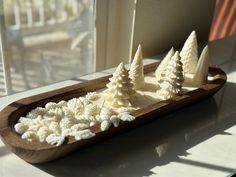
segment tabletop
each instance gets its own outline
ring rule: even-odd
[[[209,43],[210,51],[210,62],[219,66],[227,73],[228,80],[224,88],[211,98],[205,100],[177,111],[151,122],[138,127],[132,130],[78,151],[58,160],[38,165],[29,164],[10,152],[0,140],[0,177],[30,176],[41,177],[55,176],[64,177],[72,176],[91,177],[135,177],[148,176],[152,177],[156,176],[165,177],[173,176],[178,177],[207,177],[211,176],[218,177],[225,177],[236,172],[236,92],[236,57],[235,46],[236,36],[226,38]],[[4,108],[7,104],[24,97],[71,85],[77,83],[107,75],[115,69],[110,69],[80,77],[53,84],[43,87],[0,98],[0,109]],[[144,60],[145,64],[154,62],[157,57]]]

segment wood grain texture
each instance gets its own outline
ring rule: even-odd
[[[31,163],[41,163],[50,161],[64,156],[80,148],[87,146],[96,142],[123,132],[148,121],[157,119],[161,116],[168,113],[211,96],[224,86],[227,78],[225,73],[221,69],[214,66],[209,66],[209,73],[213,76],[213,80],[204,85],[200,88],[189,92],[181,96],[177,96],[171,99],[152,104],[140,109],[132,112],[132,115],[137,118],[131,122],[121,122],[118,128],[112,127],[106,131],[102,132],[99,124],[90,128],[92,132],[96,133],[96,136],[85,140],[77,141],[72,137],[67,138],[63,145],[59,146],[59,147],[45,143],[35,142],[31,142],[21,139],[20,135],[15,132],[14,125],[21,116],[25,116],[30,110],[40,106],[44,106],[48,102],[58,102],[62,100],[68,100],[72,98],[82,96],[88,92],[95,91],[104,87],[109,82],[108,78],[112,76],[104,77],[67,87],[44,93],[22,99],[12,103],[3,109],[0,113],[0,134],[2,140],[10,150],[24,160]],[[154,72],[159,63],[159,62],[158,62],[144,66],[144,73]]]

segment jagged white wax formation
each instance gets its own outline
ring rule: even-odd
[[[203,50],[199,59],[197,66],[196,71],[193,78],[193,84],[196,86],[201,86],[207,82],[208,71],[209,61],[209,51],[208,44]]]
[[[173,47],[172,47],[163,59],[157,68],[155,72],[155,75],[157,79],[157,81],[160,81],[164,72],[165,69],[168,64],[168,63],[173,55],[174,55],[174,51]]]
[[[105,104],[107,104],[107,105],[115,108],[124,107],[128,107],[132,106],[130,100],[131,100],[131,96],[136,92],[133,89],[133,83],[132,85],[131,80],[128,76],[128,72],[123,63],[120,63],[113,75],[113,77],[109,78],[110,82],[105,86],[107,86],[107,90],[105,90]]]
[[[131,115],[129,111],[130,107],[125,108],[123,107],[116,109],[118,110],[105,107],[99,102],[92,102],[87,99],[96,100],[100,98],[100,94],[93,92],[89,92],[85,97],[73,98],[67,101],[61,101],[58,103],[50,102],[45,105],[45,107],[39,107],[30,111],[25,117],[21,117],[18,121],[14,126],[15,131],[21,135],[21,138],[30,141],[46,142],[53,145],[59,146],[63,144],[67,136],[73,136],[77,141],[90,138],[96,135],[89,128],[97,124],[100,124],[100,128],[103,132],[111,127],[111,126],[118,127],[120,121],[131,121],[135,119],[135,117]]]
[[[182,88],[182,84],[184,80],[183,75],[183,71],[182,64],[180,60],[179,52],[177,50],[174,55],[169,62],[165,70],[164,75],[161,82],[160,86],[160,90],[157,91],[157,94],[159,94],[160,98],[164,100],[167,99],[171,98],[177,95],[181,95],[183,92]]]
[[[183,64],[183,70],[185,74],[194,74],[197,66],[198,54],[198,48],[196,32],[194,31],[192,31],[192,32],[189,36],[184,44],[184,45],[180,53],[181,61]]]
[[[138,89],[136,90],[143,88],[145,84],[144,80],[143,65],[143,60],[141,48],[141,45],[139,45],[134,57],[133,61],[132,61],[129,73],[129,76],[133,85],[134,89]]]

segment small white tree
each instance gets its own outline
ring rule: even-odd
[[[127,107],[131,106],[130,100],[132,96],[135,92],[133,89],[133,83],[132,85],[131,80],[128,76],[128,72],[123,63],[120,63],[113,75],[114,76],[109,79],[111,81],[105,86],[107,86],[107,90],[105,92],[106,95],[105,100],[105,104],[109,105],[112,107],[118,108],[121,107]]]
[[[183,75],[183,71],[182,64],[180,60],[179,52],[177,51],[171,59],[168,64],[168,65],[165,70],[164,75],[160,84],[160,90],[157,91],[161,99],[168,99],[172,97],[177,95],[181,95],[183,93],[182,86],[184,80]]]
[[[134,57],[133,61],[132,61],[129,73],[129,78],[133,81],[131,81],[133,85],[136,90],[140,89],[145,86],[144,78],[143,67],[143,63],[142,59],[143,60],[141,48],[141,45],[139,45]]]
[[[181,61],[183,64],[183,70],[185,74],[194,74],[197,66],[198,56],[198,48],[196,32],[194,30],[189,36],[184,44],[184,45],[180,53]]]
[[[168,64],[168,63],[173,55],[174,55],[174,51],[173,46],[170,50],[162,60],[158,67],[157,68],[155,72],[155,75],[157,79],[157,81],[160,81],[162,78],[163,73],[164,75],[164,71],[166,67]]]
[[[197,66],[196,71],[193,78],[193,82],[194,86],[201,86],[207,82],[208,71],[209,61],[209,51],[208,44],[203,50],[199,59]]]

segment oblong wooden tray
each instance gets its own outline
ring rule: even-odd
[[[182,96],[178,96],[172,99],[167,100],[152,104],[138,110],[132,112],[132,115],[137,118],[131,122],[121,122],[117,128],[111,127],[105,132],[100,131],[100,125],[96,125],[90,128],[92,132],[96,133],[96,136],[92,137],[92,138],[80,141],[75,141],[74,137],[69,137],[64,144],[59,147],[45,143],[31,142],[24,140],[14,131],[14,125],[21,116],[25,116],[29,111],[39,106],[43,106],[48,102],[58,102],[61,100],[68,100],[74,97],[78,97],[84,95],[89,92],[104,88],[108,81],[109,76],[104,77],[67,87],[44,93],[22,99],[12,103],[3,109],[0,113],[0,133],[2,141],[10,148],[10,150],[24,160],[31,163],[41,163],[53,160],[66,155],[71,152],[80,148],[117,134],[148,121],[158,118],[163,115],[211,96],[224,86],[227,78],[225,73],[221,69],[214,66],[209,66],[209,72],[213,77],[213,79],[200,88],[193,91],[188,92]],[[144,72],[147,73],[153,72],[159,64],[159,62],[157,62],[144,66]]]

